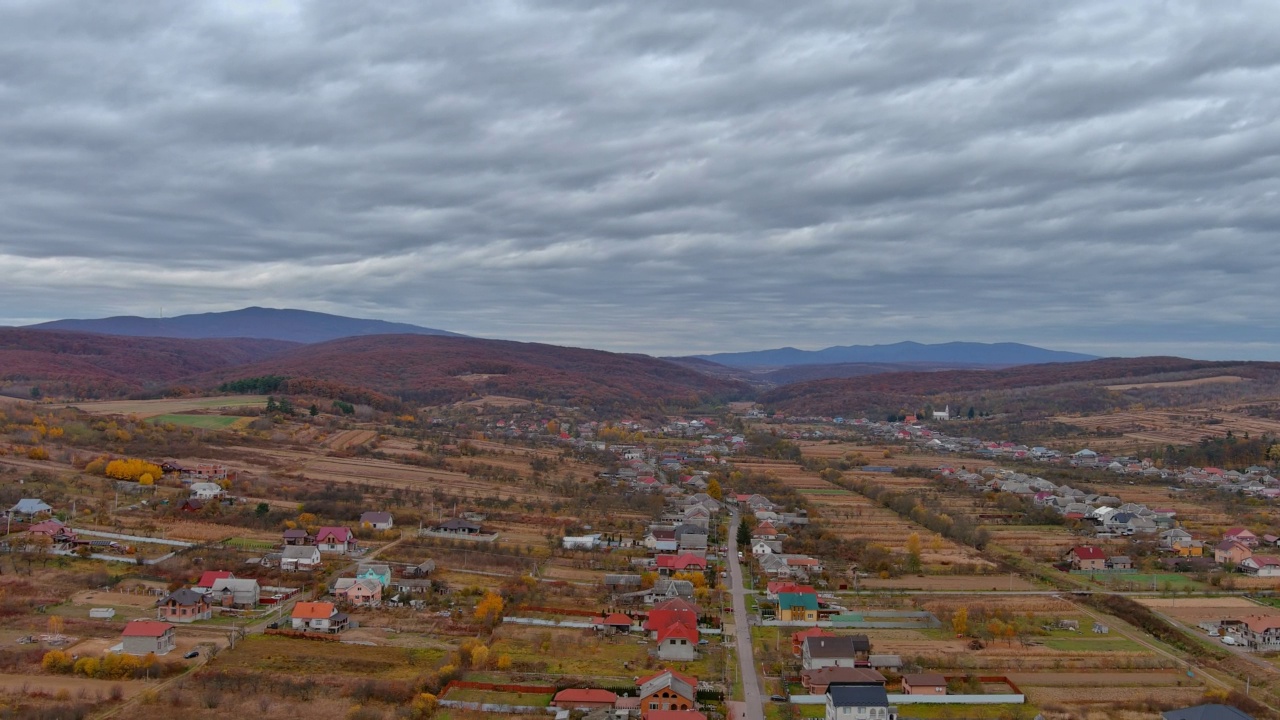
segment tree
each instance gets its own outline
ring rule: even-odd
[[[315,417],[319,415],[320,411],[318,407],[315,403],[312,403],[309,408],[308,412],[311,417]]]
[[[270,513],[270,505],[265,502],[259,502],[255,508],[255,515],[261,519]]]
[[[438,706],[438,699],[436,695],[424,692],[416,696],[411,705],[411,715],[414,720],[425,720],[432,717],[435,713]]]
[[[706,493],[712,498],[718,501],[723,500],[723,491],[719,482],[715,479],[711,479],[707,484]]]
[[[752,539],[752,531],[745,521],[740,521],[737,529],[736,536],[737,542],[739,546],[749,546]]]
[[[953,614],[951,620],[951,625],[953,630],[957,636],[961,636],[967,634],[968,630],[968,620],[969,612],[967,607],[959,607]]]
[[[971,406],[968,410],[967,414],[967,418],[971,420],[975,418],[975,408]]]
[[[908,556],[908,569],[912,572],[919,572],[922,564],[921,553],[921,539],[918,532],[913,532],[908,537],[906,541],[906,549]]]
[[[138,481],[139,485],[144,486],[153,486],[155,481],[152,475],[148,473],[145,473],[139,477]]]
[[[476,620],[487,625],[495,625],[500,621],[505,604],[501,596],[489,590],[484,596],[475,608],[474,616]]]

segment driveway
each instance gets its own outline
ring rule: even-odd
[[[744,694],[743,713],[740,717],[746,720],[764,720],[762,695],[755,662],[750,630],[750,621],[747,610],[742,572],[737,553],[737,528],[741,518],[735,509],[732,516],[733,520],[728,533],[728,555],[731,586],[731,592],[737,648]]]

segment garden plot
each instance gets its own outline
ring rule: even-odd
[[[1214,621],[1231,618],[1239,619],[1248,616],[1280,616],[1280,611],[1260,605],[1246,598],[1238,597],[1216,597],[1156,598],[1135,598],[1135,601],[1158,612],[1193,626],[1201,622]]]

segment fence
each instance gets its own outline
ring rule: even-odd
[[[517,607],[518,611],[586,617],[600,617],[602,613],[587,610],[526,605],[521,605]]]
[[[560,709],[553,707],[543,707],[508,705],[461,701],[439,700],[437,705],[447,708],[489,713],[510,714],[527,714],[546,713],[551,714],[558,713]]]
[[[581,629],[588,629],[594,627],[590,622],[580,621],[560,621],[536,618],[514,617],[507,616],[502,618],[503,623],[538,626],[541,627],[551,627]]]
[[[418,536],[423,537],[429,537],[485,543],[494,543],[499,537],[497,533],[487,535],[455,533],[435,531],[424,528],[418,530]]]

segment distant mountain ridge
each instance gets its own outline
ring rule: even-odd
[[[188,339],[239,338],[268,339],[311,344],[347,337],[392,334],[404,334],[466,337],[457,333],[403,323],[355,318],[302,310],[250,307],[234,311],[192,314],[166,318],[149,318],[134,316],[120,316],[97,319],[65,319],[27,326],[32,329],[57,330],[137,337],[154,337]]]
[[[697,355],[692,357],[728,366],[741,368],[784,367],[802,365],[833,365],[851,363],[931,363],[978,366],[1008,366],[1097,360],[1096,356],[1078,353],[1051,350],[1018,343],[995,343],[957,342],[926,344],[908,341],[893,344],[837,346],[815,351],[807,351],[789,347],[759,351]]]

